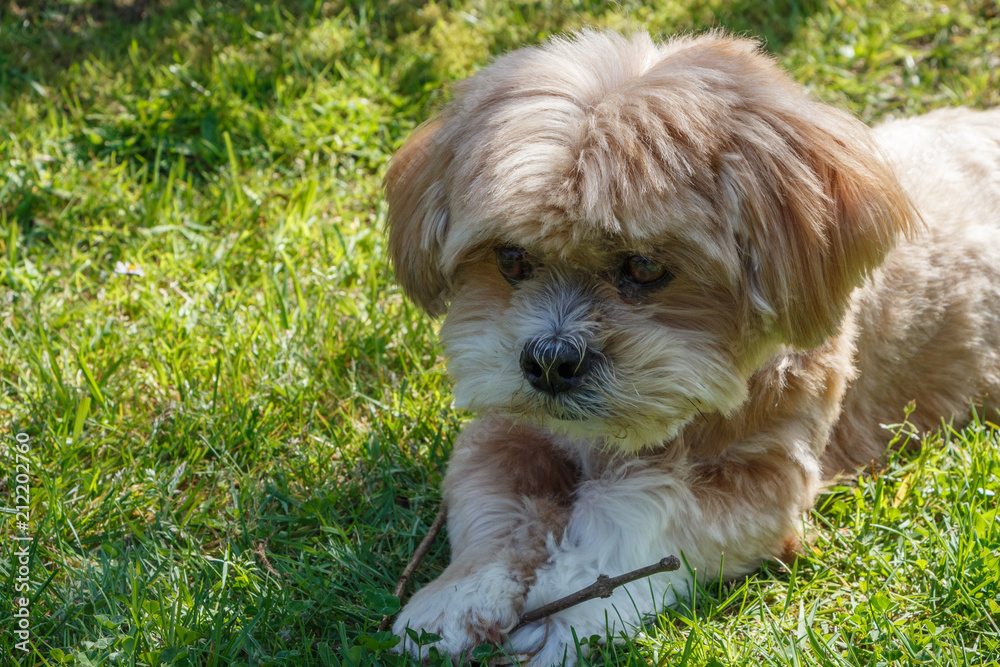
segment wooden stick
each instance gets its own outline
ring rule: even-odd
[[[572,594],[533,610],[523,613],[520,617],[518,623],[511,631],[512,632],[532,622],[542,619],[591,599],[599,597],[604,598],[610,597],[614,589],[630,582],[662,572],[671,571],[679,569],[681,564],[678,558],[674,556],[669,556],[662,559],[657,563],[647,566],[613,577],[601,574],[593,584]]]
[[[442,504],[427,533],[414,552],[399,579],[394,591],[394,595],[401,600],[409,582],[419,564],[430,548],[445,523],[446,515],[446,508]],[[384,631],[388,629],[391,616],[385,615],[380,623],[378,631]]]

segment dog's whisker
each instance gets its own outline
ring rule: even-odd
[[[705,423],[709,425],[709,421],[702,411],[698,407],[695,402],[688,397],[685,397],[691,404],[702,418]]]

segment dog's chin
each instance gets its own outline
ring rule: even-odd
[[[562,401],[545,397],[540,397],[538,411],[541,420],[553,420],[574,423],[588,423],[592,422],[601,423],[608,417],[602,411],[580,406],[572,402]]]
[[[581,391],[567,395],[554,396],[521,387],[505,401],[483,400],[484,396],[480,393],[477,400],[461,400],[461,396],[456,398],[456,406],[481,414],[502,414],[516,423],[524,422],[546,430],[578,445],[583,445],[604,451],[635,452],[660,446],[676,437],[690,419],[688,415],[660,416],[612,412],[596,392]]]
[[[668,424],[639,419],[629,420],[622,418],[612,420],[606,419],[567,420],[552,416],[541,420],[536,424],[575,443],[586,444],[603,451],[634,453],[659,447],[675,438],[686,423],[680,421]]]

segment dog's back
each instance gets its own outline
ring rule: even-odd
[[[895,164],[899,179],[929,224],[933,227],[935,221],[952,219],[963,224],[975,222],[977,218],[995,228],[999,225],[1000,207],[1000,108],[984,112],[960,108],[945,108],[922,116],[889,122],[876,127],[874,131],[888,158]]]
[[[845,325],[858,327],[856,355],[859,374],[845,397],[843,413],[824,456],[824,471],[829,475],[880,459],[886,436],[881,425],[900,422],[904,406],[913,399],[916,407],[909,421],[921,431],[937,427],[943,414],[965,419],[970,413],[970,401],[990,411],[1000,405],[1000,165],[1000,110],[978,112],[965,109],[945,109],[923,116],[886,123],[875,129],[879,142],[927,227],[911,239],[902,241],[885,262],[855,294],[852,315]]]

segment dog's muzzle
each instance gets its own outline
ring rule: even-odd
[[[537,390],[554,396],[574,389],[580,386],[590,372],[594,355],[587,345],[574,345],[563,339],[556,338],[533,339],[524,345],[519,358],[521,370],[531,386]]]

